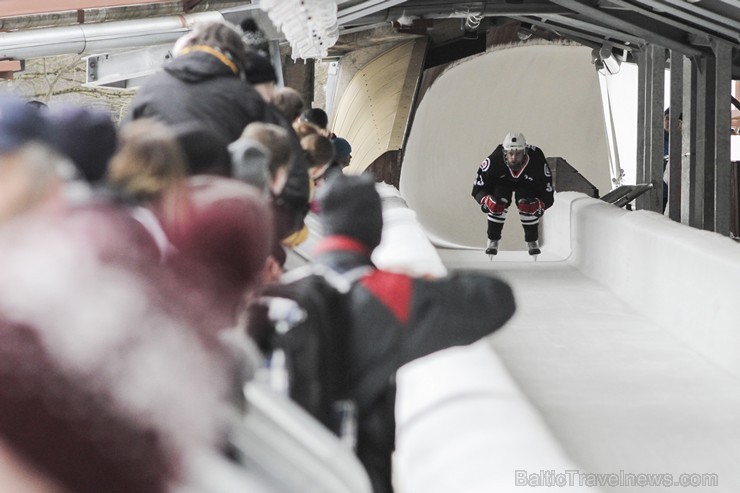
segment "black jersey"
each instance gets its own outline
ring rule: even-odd
[[[524,159],[524,164],[518,172],[514,172],[506,165],[503,145],[499,145],[481,164],[478,170],[471,194],[479,204],[486,195],[506,198],[510,201],[511,193],[515,192],[518,198],[540,198],[547,209],[554,203],[554,190],[552,186],[552,176],[544,154],[540,148],[532,145],[527,145],[527,153]]]

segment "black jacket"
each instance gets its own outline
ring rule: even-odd
[[[255,89],[215,56],[206,52],[195,51],[179,56],[165,66],[163,70],[149,77],[138,91],[130,107],[127,120],[151,117],[170,125],[191,121],[195,121],[217,132],[229,142],[236,140],[248,124],[254,121],[264,121],[266,103]]]
[[[528,145],[525,166],[517,173],[512,172],[505,162],[503,146],[499,145],[479,166],[472,190],[472,194],[478,203],[487,195],[497,195],[502,190],[516,190],[518,194],[524,192],[525,196],[540,198],[544,203],[545,208],[549,208],[554,202],[554,190],[552,184],[552,176],[543,151],[536,146]]]
[[[419,279],[374,268],[368,254],[346,250],[335,250],[321,253],[315,260],[341,273],[366,265],[372,270],[353,286],[348,295],[350,318],[348,340],[348,360],[347,381],[351,398],[357,403],[358,425],[357,454],[370,475],[375,493],[392,493],[391,472],[391,458],[395,445],[395,373],[403,365],[415,359],[449,347],[471,344],[501,327],[515,312],[515,301],[510,287],[502,281],[489,276],[471,273],[457,274],[438,280]]]

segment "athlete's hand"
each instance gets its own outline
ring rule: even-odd
[[[532,216],[540,217],[544,214],[545,206],[543,201],[537,197],[533,199],[521,199],[517,202],[517,206],[520,212],[525,215]]]
[[[490,195],[486,195],[481,201],[482,210],[489,213],[496,214],[501,214],[507,209],[507,203],[504,199],[498,202]]]

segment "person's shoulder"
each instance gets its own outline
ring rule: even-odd
[[[509,285],[504,281],[496,277],[490,275],[474,272],[456,272],[442,277],[432,278],[419,278],[421,284],[442,289],[450,289],[451,291],[471,289],[476,290],[482,289],[485,290],[492,290],[508,292],[510,291]],[[461,296],[465,296],[461,291]]]
[[[499,161],[503,163],[504,157],[504,152],[503,145],[500,144],[489,154],[488,159],[493,163],[495,163]]]
[[[476,319],[484,315],[508,318],[515,310],[516,304],[512,289],[505,281],[489,275],[470,272],[454,273],[442,278],[428,280],[424,279],[417,280],[415,291],[418,297],[430,299],[432,303],[455,307],[461,317],[470,317]]]
[[[488,156],[482,163],[481,168],[484,172],[494,168],[498,170],[501,166],[505,165],[504,160],[504,153],[502,145],[498,145]]]
[[[535,145],[531,144],[527,144],[528,152],[529,156],[540,156],[544,158],[545,156],[544,151],[539,147]]]
[[[360,272],[363,274],[359,280],[358,284],[370,291],[374,295],[387,301],[392,304],[408,304],[416,282],[422,280],[403,273],[380,269],[373,268],[367,272]]]

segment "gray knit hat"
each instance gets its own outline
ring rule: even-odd
[[[371,175],[340,175],[320,189],[318,198],[320,219],[325,236],[336,235],[342,235],[354,238],[372,250],[380,244],[383,225],[382,208],[381,199],[375,188],[375,182]]]
[[[230,144],[228,148],[231,155],[232,169],[232,176],[236,179],[252,185],[264,191],[268,191],[270,182],[270,174],[268,166],[271,158],[270,150],[255,140],[245,137],[241,137]]]

